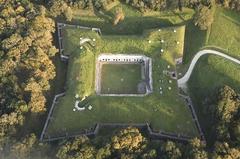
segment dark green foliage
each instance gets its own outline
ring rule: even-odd
[[[146,1],[142,0],[126,0],[125,2],[130,5],[134,7],[139,9],[139,10],[143,12],[149,9],[158,11],[165,10],[167,7],[167,0],[157,0],[159,1],[153,0]]]
[[[208,153],[206,151],[206,146],[204,142],[196,138],[194,139],[190,142],[188,149],[190,149],[186,151],[188,157],[192,159],[208,159]]]
[[[55,68],[50,58],[54,56],[57,50],[52,44],[52,34],[55,30],[54,25],[54,21],[45,15],[46,9],[42,6],[37,6],[26,0],[27,1],[12,0],[14,1],[0,1],[0,78],[0,146],[2,151],[7,150],[9,144],[11,145],[14,140],[13,136],[18,135],[17,128],[23,124],[26,112],[30,110],[33,112],[41,112],[46,110],[44,93],[50,88],[49,81],[55,77]]]
[[[196,8],[200,6],[201,5],[210,6],[212,5],[212,1],[210,0],[125,0],[125,3],[130,5],[134,7],[139,9],[140,11],[144,12],[150,10],[160,11],[167,10],[172,10],[179,9],[181,12],[183,7]]]
[[[111,141],[113,149],[117,150],[117,151],[129,153],[136,152],[141,152],[146,146],[146,140],[139,131],[138,129],[134,128],[128,128],[120,131],[117,135],[113,136]]]
[[[214,108],[212,108],[213,112],[213,116],[216,124],[216,131],[218,139],[223,140],[230,140],[231,136],[230,132],[230,128],[232,128],[233,132],[234,138],[239,138],[235,135],[239,134],[237,132],[239,121],[238,123],[239,117],[238,112],[240,109],[240,103],[239,96],[234,90],[227,86],[225,86],[219,91],[216,105],[213,105]]]
[[[136,158],[149,159],[149,158],[153,159],[157,157],[157,151],[148,146],[150,145],[137,128],[134,128],[131,127],[120,130],[117,133],[112,135],[111,139],[104,139],[103,142],[99,142],[98,144],[94,143],[94,139],[90,141],[86,136],[81,136],[67,142],[60,146],[56,155],[57,158],[62,159],[83,158],[83,159],[88,158],[104,159],[107,158]],[[95,146],[97,145],[102,145],[99,147]]]
[[[90,11],[99,10],[105,10],[107,6],[108,5],[116,1],[117,0],[50,0],[48,4],[48,5],[50,8],[50,10],[51,14],[55,17],[63,14],[67,21],[71,21],[73,9],[77,10],[78,9],[92,10]]]
[[[236,159],[240,158],[240,149],[237,145],[236,147],[231,146],[226,142],[216,142],[214,148],[213,157],[211,158],[222,159],[228,159],[228,158],[232,159]]]
[[[202,4],[209,7],[213,4],[211,0],[120,0],[123,2],[135,8],[136,8],[142,12],[146,12],[149,10],[159,11],[170,10],[174,10],[179,9],[181,12],[183,7],[197,8]],[[51,13],[53,16],[64,15],[65,18],[70,21],[66,12],[69,12],[70,9],[82,9],[96,11],[102,10],[106,10],[107,6],[110,5],[116,1],[118,0],[50,0],[48,4],[50,8]]]
[[[85,136],[75,138],[59,146],[56,156],[60,159],[87,158],[106,159],[110,158],[133,159],[155,159],[159,158],[166,159],[183,159],[187,158],[192,159],[207,159],[208,155],[206,148],[204,143],[198,139],[194,139],[189,142],[191,143],[184,144],[171,141],[154,141],[152,145],[149,139],[145,138],[141,132],[136,128],[128,127],[116,132],[117,133],[111,135],[106,138],[103,136],[104,139],[100,140],[94,142],[94,139],[90,140]]]
[[[47,144],[39,143],[37,136],[34,134],[29,134],[24,137],[18,138],[17,140],[13,137],[7,138],[7,137],[2,140],[1,140],[4,144],[4,145],[3,149],[0,149],[0,158],[9,159],[48,159],[48,157],[51,158],[52,157],[48,156],[51,152],[48,151],[52,151],[54,150],[50,150],[50,146]]]
[[[213,123],[212,127],[215,128],[215,138],[213,158],[231,158],[230,156],[234,156],[233,158],[239,158],[240,156],[239,141],[240,135],[239,131],[240,129],[240,125],[239,121],[240,117],[239,115],[240,111],[240,103],[239,94],[236,93],[233,89],[228,86],[223,86],[225,87],[221,88],[217,94],[216,102],[213,103],[215,104],[210,105],[211,114],[207,114],[212,116]]]
[[[0,62],[0,86],[4,91],[0,96],[1,106],[6,109],[6,110],[2,109],[3,113],[5,111],[10,108],[15,108],[14,103],[15,98],[15,103],[19,100],[23,100],[28,103],[32,110],[36,112],[45,110],[45,98],[43,95],[43,91],[49,90],[49,80],[53,79],[55,75],[55,69],[50,59],[50,57],[54,56],[57,50],[52,44],[52,34],[55,30],[53,21],[45,16],[45,8],[42,6],[36,7],[29,2],[20,3],[18,4],[8,2],[4,3],[2,2],[0,10],[2,23],[6,25],[2,28],[8,28],[0,34],[1,39],[0,46],[2,52]],[[12,98],[11,103],[8,98]]]
[[[240,107],[240,101],[238,97],[239,96],[233,89],[228,86],[225,86],[219,91],[218,100],[216,111],[216,115],[217,119],[218,120],[222,121],[226,123],[229,123],[230,121],[237,112]]]
[[[100,159],[109,158],[107,157],[111,156],[112,151],[111,153],[112,148],[111,150],[111,145],[109,144],[105,144],[107,145],[97,150],[96,157],[96,159]]]
[[[173,10],[178,9],[181,11],[183,6],[184,7],[196,8],[201,4],[205,4],[203,5],[210,6],[212,1],[208,0],[122,0],[122,2],[126,2],[125,3],[138,9],[143,12],[147,12],[149,10],[159,11],[168,10]],[[101,10],[105,10],[107,6],[116,1],[117,0],[50,0],[48,4],[50,8],[50,10],[53,16],[61,15],[62,14],[66,17],[65,13],[67,8],[68,7],[72,7],[70,8],[74,9]]]
[[[94,147],[92,146],[91,145],[89,140],[86,136],[83,136],[76,138],[72,141],[74,142],[68,142],[59,148],[59,149],[56,155],[58,159],[72,159],[76,158],[81,159],[90,159],[94,158],[96,151]]]

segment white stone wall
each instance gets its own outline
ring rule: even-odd
[[[147,57],[144,55],[133,55],[117,54],[102,54],[98,57],[98,61],[101,62],[138,62],[145,61]]]

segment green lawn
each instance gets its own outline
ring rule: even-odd
[[[217,8],[216,12],[215,13],[214,23],[212,25],[210,34],[209,39],[207,43],[207,45],[219,47],[225,49],[227,54],[228,54],[235,57],[240,58],[240,18],[239,13],[232,11],[220,8]]]
[[[195,54],[205,45],[206,41],[207,32],[199,30],[199,28],[194,25],[192,21],[190,21],[186,26],[185,42],[184,49],[184,66],[188,66],[190,63]]]
[[[180,67],[179,71],[183,73],[183,75],[186,71],[192,59],[196,53],[200,50],[204,48],[216,49],[221,51],[231,56],[235,57],[240,58],[240,18],[239,13],[229,10],[218,7],[215,9],[214,21],[211,27],[208,31],[202,31],[197,28],[199,27],[194,26],[192,21],[188,22],[186,26],[185,42],[184,51],[184,64]]]
[[[176,81],[163,74],[163,70],[167,70],[169,65],[169,71],[176,69],[174,59],[182,55],[184,40],[185,27],[176,27],[174,28],[162,28],[161,31],[155,30],[146,31],[143,35],[106,35],[100,36],[93,32],[87,32],[80,29],[64,28],[64,45],[65,53],[70,55],[70,59],[68,67],[67,88],[66,96],[60,99],[54,110],[52,118],[46,133],[51,136],[64,135],[67,133],[72,133],[92,127],[97,123],[101,122],[134,123],[150,123],[154,130],[162,130],[168,132],[172,132],[192,136],[198,136],[198,132],[192,119],[190,111],[183,101],[178,95],[178,90]],[[144,97],[107,97],[97,96],[95,92],[95,65],[96,57],[102,53],[142,54],[152,58],[153,66],[152,70],[153,82],[153,93]],[[91,111],[87,110],[80,112],[73,112],[76,94],[79,94],[81,98],[87,95],[89,104],[94,107]],[[87,43],[81,51],[79,45],[79,37],[96,38],[95,48]],[[160,95],[160,88],[161,86],[164,94]],[[161,39],[164,39],[164,43],[160,43]],[[160,52],[161,49],[165,49],[163,53]],[[175,44],[178,40],[181,44]],[[176,34],[172,31],[176,29]],[[172,90],[167,90],[169,86]]]
[[[137,94],[138,92],[138,85],[141,81],[141,65],[139,64],[104,64],[102,65],[101,78],[101,93],[106,94]]]

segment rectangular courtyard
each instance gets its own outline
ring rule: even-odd
[[[102,65],[101,82],[101,93],[106,94],[137,94],[138,92],[137,87],[141,80],[141,65],[139,64],[104,64]]]

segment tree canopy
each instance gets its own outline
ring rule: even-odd
[[[213,9],[211,9],[207,6],[201,5],[200,6],[197,10],[194,17],[194,24],[200,28],[201,30],[205,30],[209,28],[213,22]]]

